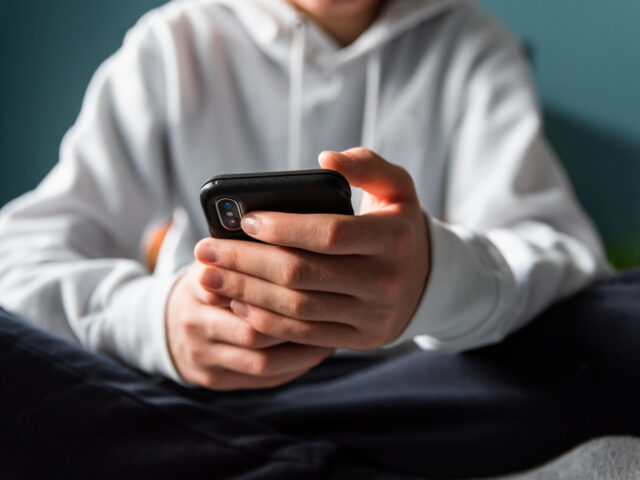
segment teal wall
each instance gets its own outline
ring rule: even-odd
[[[160,0],[63,0],[59,1],[41,0],[0,0],[0,206],[21,193],[36,186],[57,160],[59,144],[65,132],[73,123],[79,111],[84,93],[92,74],[104,59],[118,48],[127,29],[147,10],[164,2]]]
[[[510,28],[532,44],[539,84],[545,104],[557,110],[640,142],[640,0],[539,0],[535,1],[501,0],[481,0],[484,6],[498,15]]]
[[[506,0],[481,0],[481,4],[494,13],[529,45],[546,111],[547,133],[572,177],[580,199],[594,218],[610,245],[632,245],[640,264],[640,189],[635,186],[640,183],[640,0],[544,0],[530,1]],[[77,115],[85,88],[92,74],[101,61],[118,48],[126,31],[143,12],[165,2],[161,0],[66,0],[59,2],[44,0],[0,0],[0,205],[37,184],[56,160],[60,140]]]

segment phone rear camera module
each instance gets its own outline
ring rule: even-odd
[[[237,231],[241,229],[241,219],[243,215],[243,210],[239,201],[229,198],[221,198],[216,203],[216,209],[219,220],[224,229],[231,231]]]

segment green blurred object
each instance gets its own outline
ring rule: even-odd
[[[635,236],[635,240],[631,240],[626,243],[622,242],[614,243],[607,245],[607,258],[613,267],[619,270],[623,270],[635,266],[640,265],[640,240],[640,231]]]
[[[602,232],[611,260],[620,269],[640,264],[640,188],[635,188],[640,179],[640,3],[636,0],[577,0],[522,2],[510,0],[480,0],[481,5],[497,16],[525,42],[531,55],[546,111],[546,131],[572,178],[579,198]],[[82,97],[91,76],[100,63],[118,48],[126,31],[146,11],[162,4],[165,0],[112,0],[108,2],[94,0],[54,2],[43,0],[0,0],[0,205],[35,186],[57,160],[60,141],[80,110]]]

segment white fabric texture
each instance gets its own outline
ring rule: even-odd
[[[431,228],[432,269],[423,300],[407,330],[396,343],[414,338],[420,347],[457,351],[497,342],[552,303],[609,274],[598,235],[578,205],[563,172],[544,139],[537,100],[518,43],[468,0],[391,0],[376,22],[352,44],[344,48],[283,0],[181,0],[148,13],[128,34],[121,49],[98,70],[90,85],[79,118],[62,143],[59,163],[38,188],[6,206],[0,214],[0,304],[38,325],[92,349],[115,356],[143,370],[180,380],[169,359],[164,328],[164,303],[180,271],[192,261],[195,242],[208,234],[197,196],[202,184],[216,174],[317,167],[316,156],[323,150],[342,150],[363,144],[410,171]],[[178,219],[160,253],[160,268],[151,275],[140,263],[140,241],[149,228],[172,217]]]

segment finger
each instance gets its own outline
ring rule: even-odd
[[[318,160],[322,167],[339,172],[344,176],[352,186],[361,188],[370,194],[391,203],[416,200],[417,196],[413,182],[408,172],[401,167],[387,161],[369,149],[359,147],[340,152],[325,151],[320,154]]]
[[[248,348],[252,348],[256,349],[265,348],[284,343],[286,340],[274,338],[257,331],[244,320],[236,315],[230,309],[203,306],[196,314],[198,320],[188,324],[188,329],[190,334],[198,336],[209,342],[222,342]]]
[[[248,349],[232,345],[222,344],[214,344],[207,350],[209,365],[222,367],[230,371],[256,377],[271,377],[284,375],[307,370],[319,364],[334,353],[334,349],[288,343],[264,349]]]
[[[313,321],[331,321],[347,323],[352,322],[362,308],[362,301],[352,296],[332,293],[294,290],[257,278],[236,272],[219,268],[209,268],[204,271],[200,281],[202,287],[217,292],[226,297],[261,307],[292,318]]]
[[[266,377],[260,377],[234,372],[219,368],[213,369],[203,369],[192,372],[187,376],[186,380],[198,385],[214,390],[219,391],[245,390],[271,388],[284,384],[295,379],[305,374],[309,370],[302,370],[281,375]]]
[[[242,218],[242,229],[249,235],[257,239],[270,244],[301,249],[318,253],[336,255],[377,255],[385,252],[394,247],[398,235],[410,228],[410,224],[404,217],[382,213],[353,216],[326,214],[296,214],[277,212],[251,212]]]
[[[313,322],[297,320],[277,314],[271,311],[253,305],[249,305],[232,300],[231,307],[234,312],[246,320],[249,325],[268,336],[273,336],[299,344],[321,347],[346,348],[358,348],[358,332],[353,326],[334,322]]]
[[[201,262],[256,277],[292,289],[330,292],[358,296],[366,296],[371,290],[370,282],[362,282],[354,281],[354,272],[367,272],[370,278],[376,279],[385,274],[378,266],[378,262],[371,262],[370,258],[359,255],[322,255],[297,249],[283,248],[256,242],[237,242],[233,240],[221,240],[212,238],[203,240],[196,246],[195,253],[197,259]]]
[[[230,303],[230,299],[210,289],[205,289],[199,284],[198,279],[202,277],[203,273],[207,268],[207,265],[197,264],[194,265],[192,274],[194,275],[195,281],[192,281],[191,291],[193,296],[201,302],[202,304],[214,307],[228,307]]]

